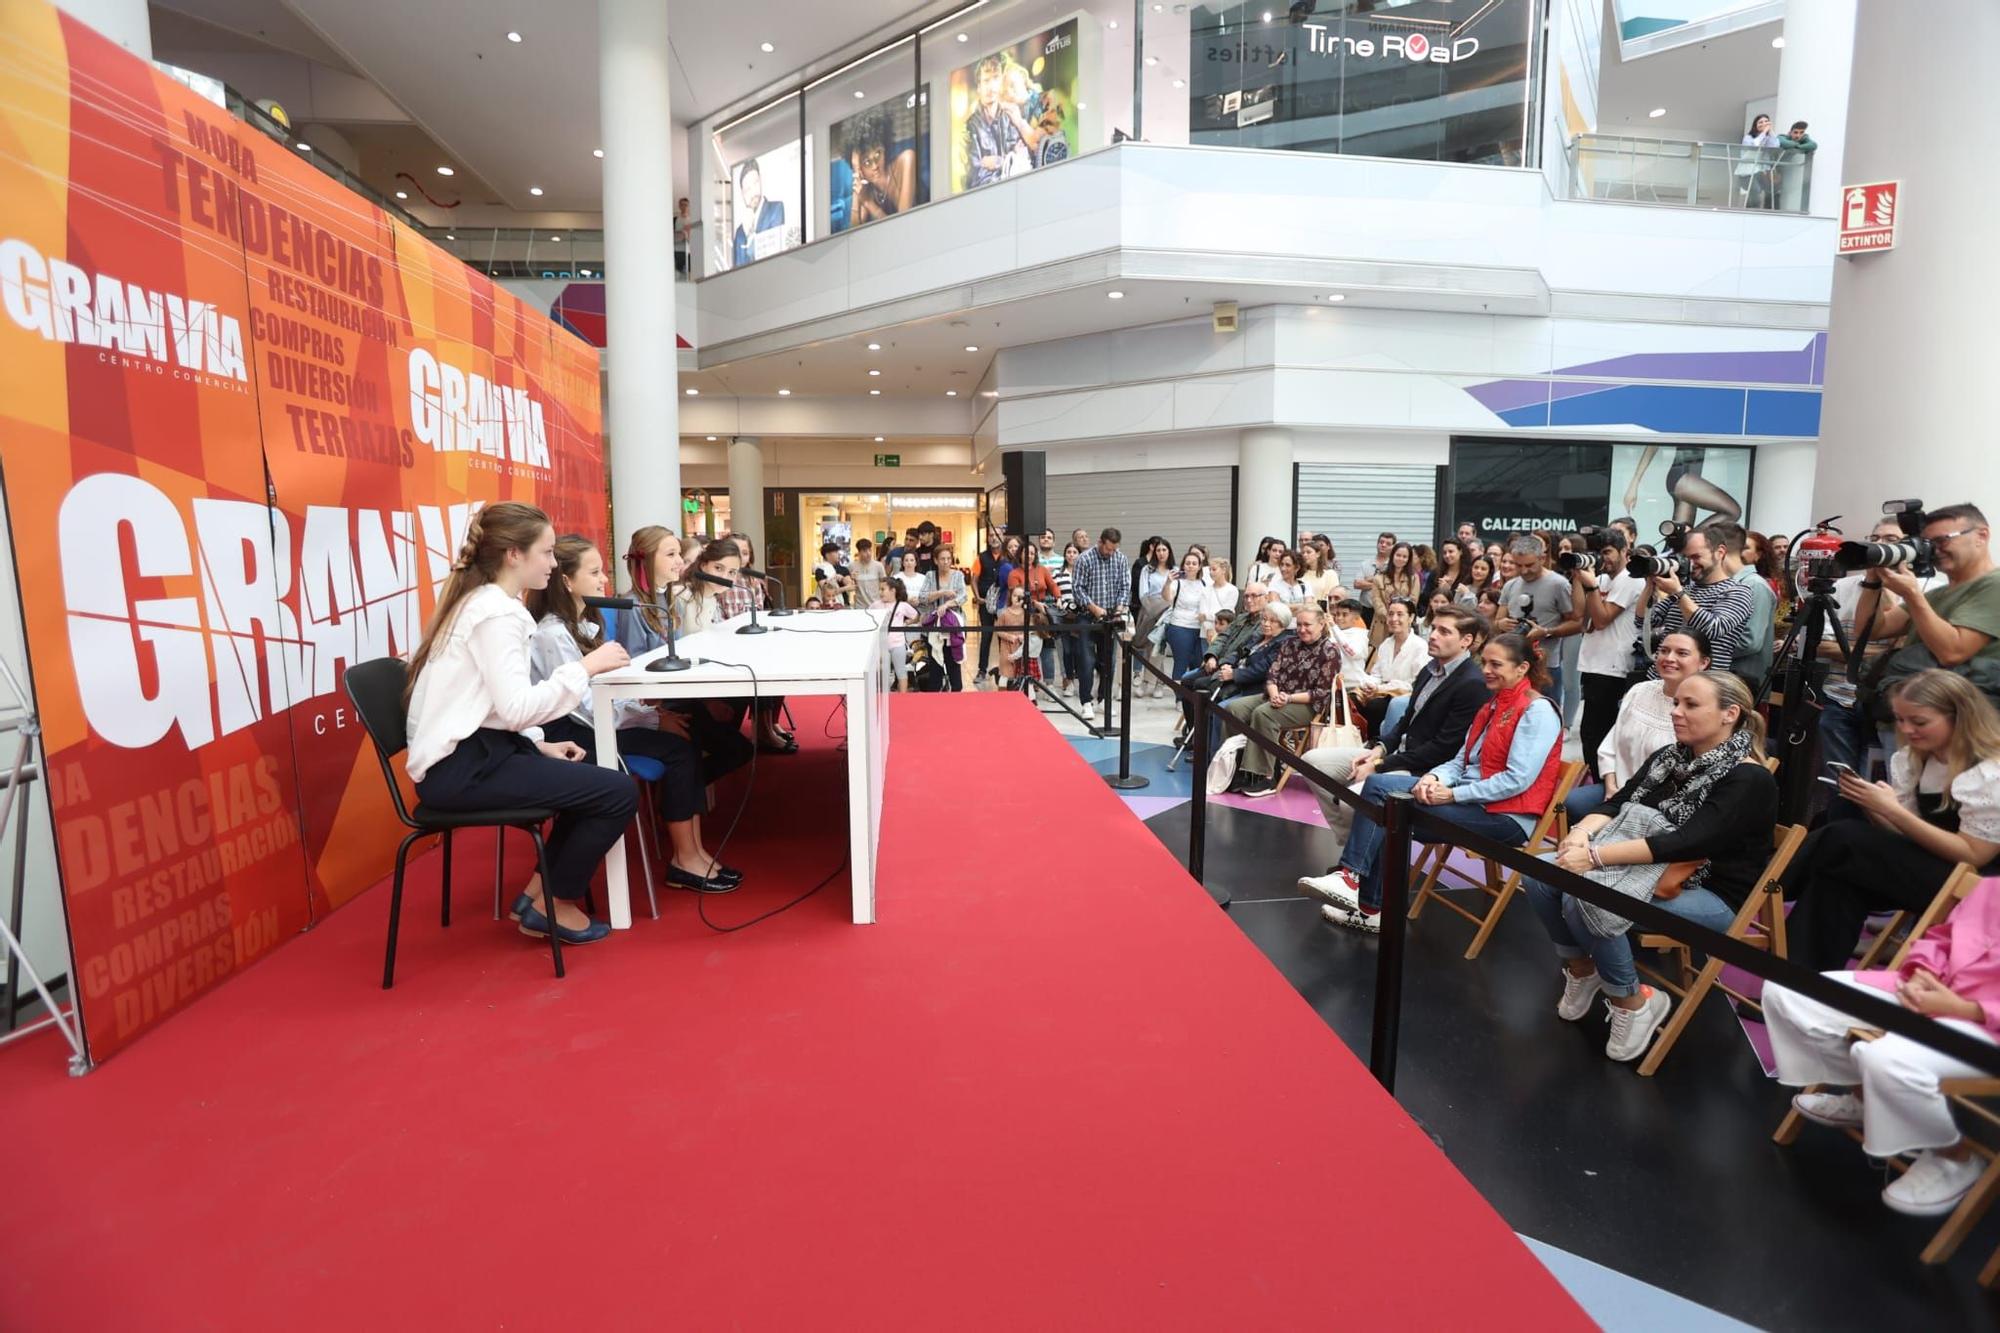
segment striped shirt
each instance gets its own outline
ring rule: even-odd
[[[1753,593],[1749,587],[1726,578],[1716,582],[1692,584],[1683,590],[1697,609],[1692,617],[1684,615],[1679,596],[1668,599],[1657,596],[1641,621],[1638,648],[1648,664],[1648,677],[1656,679],[1659,673],[1651,661],[1653,651],[1665,636],[1689,625],[1707,635],[1712,647],[1711,666],[1716,670],[1729,670],[1743,641],[1754,606]]]

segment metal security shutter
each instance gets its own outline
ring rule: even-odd
[[[1122,550],[1135,559],[1145,538],[1156,534],[1169,540],[1178,555],[1192,542],[1203,543],[1212,554],[1226,554],[1230,537],[1233,470],[1230,466],[1051,475],[1046,484],[1048,526],[1063,540],[1076,528],[1084,528],[1094,537],[1106,527],[1117,527],[1123,535]]]
[[[1378,534],[1388,530],[1404,540],[1435,545],[1439,535],[1434,532],[1437,479],[1436,467],[1351,464],[1301,464],[1297,508],[1299,530],[1327,534],[1333,542],[1343,579],[1357,578],[1362,564],[1372,559]],[[1284,534],[1289,545],[1298,535]]]

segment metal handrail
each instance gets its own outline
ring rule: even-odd
[[[1796,148],[1612,134],[1577,134],[1565,147],[1567,194],[1569,199],[1651,203],[1736,210],[1800,213],[1809,211],[1812,154]]]

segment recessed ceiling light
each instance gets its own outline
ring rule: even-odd
[[[541,187],[529,187],[529,193],[533,196],[540,197],[544,192]]]
[[[1152,67],[1158,65],[1158,58],[1155,56],[1146,56],[1144,62],[1147,67]]]
[[[685,396],[699,396],[699,389],[697,388],[691,387],[684,390]]]
[[[1786,39],[1782,36],[1772,38],[1771,46],[1776,49],[1783,49],[1786,44]]]
[[[788,388],[779,388],[777,391],[778,396],[790,396],[792,391]]]
[[[1112,290],[1107,293],[1107,298],[1113,300],[1123,299],[1124,295],[1123,290]]]
[[[962,32],[956,35],[956,41],[963,44],[969,40],[969,34]]]
[[[1180,89],[1185,87],[1185,80],[1176,77],[1172,82],[1172,87],[1176,89]]]
[[[578,268],[578,276],[586,278],[592,276],[591,271],[586,268]]]
[[[866,95],[864,90],[858,89],[853,91],[853,96],[857,99],[863,99]]]
[[[879,435],[874,437],[873,436],[873,441],[877,443],[885,442],[885,437]]]
[[[882,372],[878,369],[871,368],[867,373],[872,377],[879,376]]]
[[[1262,14],[1262,23],[1269,24],[1272,20],[1273,16],[1271,11],[1264,11]]]
[[[1345,295],[1342,293],[1330,293],[1326,299],[1331,302],[1345,301]]]
[[[395,197],[399,200],[406,200],[408,196],[407,192],[399,190],[395,192]]]
[[[869,392],[870,396],[881,396],[882,391],[879,389],[870,389]]]
[[[874,342],[867,343],[867,350],[872,352],[881,350],[881,344]]]
[[[775,49],[774,45],[767,41],[760,44],[760,49],[765,53],[772,53]]]
[[[299,152],[308,153],[313,151],[310,144],[300,141],[295,146]]]
[[[713,442],[719,438],[714,435],[709,435],[705,436],[705,441]]]
[[[976,353],[981,349],[976,345],[966,345],[964,348],[965,352],[970,353]]]
[[[1114,18],[1108,21],[1108,27],[1115,30],[1119,25],[1118,20]]]
[[[447,233],[445,239],[453,241],[457,240],[454,234]]]
[[[958,391],[954,389],[955,390],[947,390],[944,396],[953,397],[958,396]]]
[[[505,38],[511,43],[521,43],[523,40],[522,34],[517,31],[508,31]]]
[[[454,168],[447,165],[441,165],[436,168],[436,173],[441,176],[449,177],[455,174]]]
[[[604,149],[598,148],[593,150],[593,156],[599,159],[604,158]]]
[[[1087,110],[1087,102],[1079,101],[1077,105],[1079,110]]]
[[[551,235],[549,239],[552,242],[561,242],[562,239],[560,235]]]
[[[1659,107],[1649,111],[1648,116],[1655,119],[1663,117],[1667,114],[1667,109],[1663,107]]]

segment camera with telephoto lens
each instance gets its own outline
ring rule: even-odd
[[[1664,550],[1648,545],[1637,546],[1627,564],[1627,571],[1637,577],[1650,578],[1669,573],[1684,585],[1693,582],[1693,567],[1683,551],[1693,528],[1688,524],[1669,520],[1661,523],[1659,530]]]
[[[1566,574],[1581,571],[1586,573],[1595,572],[1599,563],[1599,553],[1604,543],[1604,529],[1594,525],[1583,525],[1573,534],[1571,539],[1574,547],[1580,548],[1558,554],[1555,561],[1556,568]]]
[[[1902,540],[1888,542],[1858,541],[1843,542],[1833,558],[1843,572],[1883,568],[1906,568],[1917,578],[1928,578],[1936,573],[1934,544],[1920,535],[1925,522],[1925,509],[1922,500],[1894,500],[1883,504],[1882,513],[1896,520],[1904,535]]]

